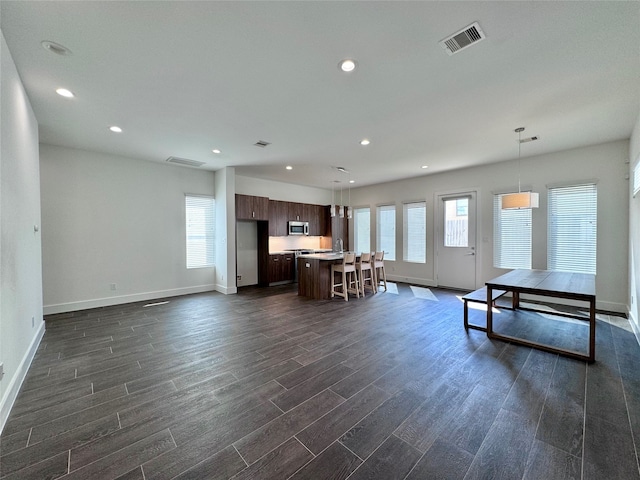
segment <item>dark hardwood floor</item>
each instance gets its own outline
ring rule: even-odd
[[[499,341],[489,341],[483,332],[463,330],[461,293],[438,289],[414,289],[399,283],[396,291],[350,300],[313,301],[296,296],[295,286],[241,289],[237,296],[208,293],[167,299],[167,304],[148,306],[138,303],[46,317],[45,335],[0,439],[0,478],[4,479],[316,479],[585,479],[640,479],[638,460],[640,428],[640,347],[622,319],[599,314],[595,364],[591,364]],[[586,324],[525,311],[503,311],[495,316],[498,329],[548,342],[586,348]],[[471,323],[483,323],[484,311],[470,310]]]

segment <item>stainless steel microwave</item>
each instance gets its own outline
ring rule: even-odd
[[[309,222],[293,221],[288,221],[288,235],[309,235]]]

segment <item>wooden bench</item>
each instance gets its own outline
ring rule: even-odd
[[[486,304],[487,302],[487,288],[485,286],[467,294],[462,297],[464,304],[464,326],[465,330],[472,329],[483,331],[487,331],[486,327],[478,326],[480,325],[469,324],[468,319],[468,302]],[[501,290],[492,290],[492,295],[491,308],[495,305],[495,300],[496,300],[507,293],[507,291]]]

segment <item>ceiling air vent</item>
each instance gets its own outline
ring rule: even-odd
[[[264,148],[269,145],[270,145],[270,142],[268,142],[260,140],[261,141],[256,142],[254,145],[259,147]]]
[[[442,40],[440,44],[450,56],[484,39],[485,35],[477,22],[475,22],[456,33]]]
[[[204,162],[203,162],[187,159],[171,156],[166,159],[166,162],[187,166],[196,167],[200,167],[206,163]]]

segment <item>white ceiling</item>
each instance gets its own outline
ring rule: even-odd
[[[345,166],[358,186],[517,158],[516,127],[526,126],[523,136],[539,135],[541,140],[522,145],[522,157],[628,138],[638,115],[640,100],[640,2],[527,1],[505,2],[156,2],[146,1],[38,2],[0,1],[1,27],[38,119],[41,142],[161,162],[171,155],[205,162],[204,170],[235,166],[236,174],[325,188],[346,177],[330,167]],[[487,39],[449,57],[438,42],[477,20]],[[44,40],[60,43],[74,52],[69,56],[52,55],[39,44]],[[338,71],[338,61],[355,57],[359,68],[349,75]],[[53,93],[58,86],[70,89],[77,97],[68,100]],[[120,125],[124,133],[111,134],[109,125]],[[263,149],[252,145],[261,139],[272,144]],[[358,143],[363,137],[372,141],[366,148]]]

